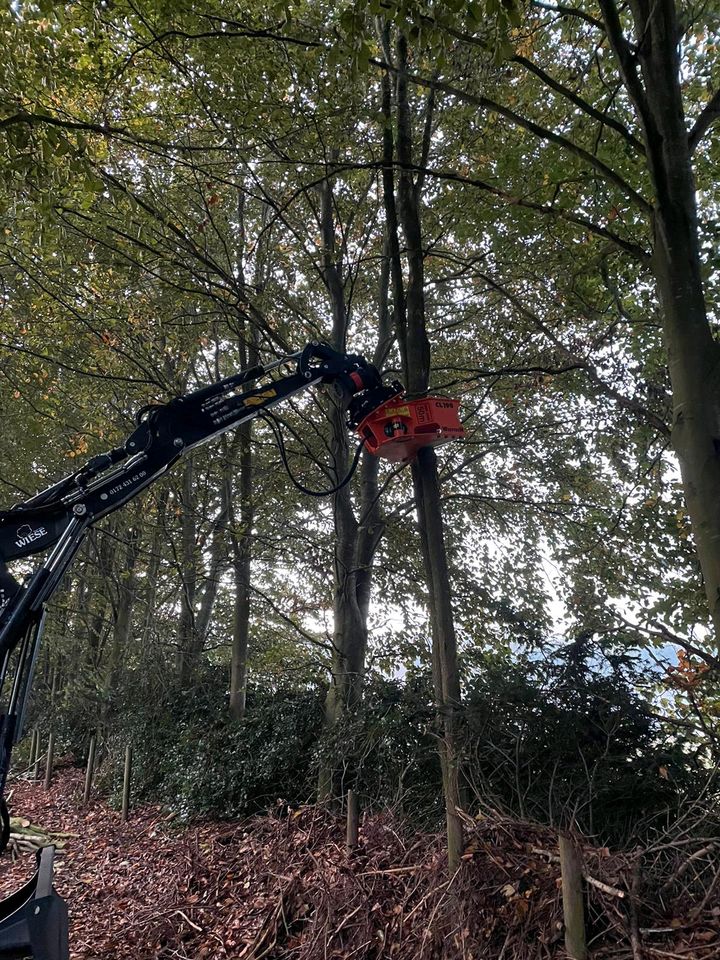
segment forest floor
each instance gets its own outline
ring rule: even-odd
[[[49,793],[39,784],[21,780],[13,784],[12,812],[48,830],[69,834],[56,858],[56,887],[70,907],[71,957],[81,960],[335,960],[394,958],[401,960],[547,960],[564,957],[556,832],[494,815],[468,824],[468,843],[463,866],[449,883],[440,835],[408,833],[391,814],[376,814],[363,821],[358,849],[349,855],[344,846],[344,822],[321,807],[311,806],[234,823],[206,821],[179,828],[165,809],[147,804],[135,807],[127,824],[103,800],[81,805],[82,775],[78,770],[59,770]],[[629,857],[585,845],[584,851],[588,888],[591,958],[619,960],[709,960],[720,957],[720,906],[712,897],[699,914],[687,903],[682,913],[639,903],[640,916],[628,905],[633,873]],[[14,863],[7,857],[0,868],[0,895],[6,895],[33,872],[33,855],[20,855]]]

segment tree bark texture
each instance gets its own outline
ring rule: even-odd
[[[230,713],[238,720],[245,715],[247,690],[251,600],[253,526],[255,518],[254,473],[254,459],[252,443],[252,421],[241,425],[238,432],[240,458],[238,487],[234,489],[230,480],[229,496],[231,527],[231,540],[235,589],[230,677]],[[239,345],[239,357],[241,368],[251,368],[259,363],[259,333],[257,323],[240,316],[238,325]],[[241,189],[238,194],[238,221],[237,264],[238,278],[244,290],[247,282],[245,219],[245,193]],[[256,253],[253,284],[255,289],[261,289],[268,264],[268,245],[263,243]],[[266,205],[263,215],[264,220],[269,209]],[[237,510],[237,495],[239,495],[239,517]]]
[[[197,588],[196,529],[195,513],[196,507],[194,485],[194,459],[190,455],[183,463],[180,501],[182,506],[181,529],[180,564],[181,589],[176,661],[178,680],[181,687],[186,685],[191,671],[192,652],[194,645],[195,615],[195,604]]]
[[[195,469],[192,456],[188,457],[183,470],[181,501],[182,505],[180,569],[181,585],[181,611],[178,631],[177,674],[181,688],[189,684],[196,669],[207,641],[222,571],[228,564],[227,534],[230,505],[229,501],[232,470],[232,459],[240,439],[236,432],[220,472],[220,503],[210,528],[207,572],[201,581],[201,551],[198,546],[197,513],[197,500],[194,487]]]
[[[138,587],[136,569],[140,553],[140,530],[137,524],[126,529],[124,549],[120,555],[122,559],[121,566],[116,572],[113,594],[114,618],[112,634],[103,683],[103,699],[100,718],[101,723],[105,724],[111,706],[111,702],[121,675],[123,659],[129,643],[132,627],[134,610]]]
[[[94,541],[96,547],[94,561],[90,569],[86,566],[89,577],[100,576],[88,590],[88,579],[84,577],[79,586],[81,595],[78,608],[81,612],[88,611],[87,631],[88,645],[87,649],[88,665],[93,672],[98,670],[102,656],[109,621],[110,601],[108,594],[110,578],[112,574],[115,549],[114,535],[118,527],[118,520],[109,520],[106,529],[109,535],[96,534]]]
[[[230,686],[230,712],[237,720],[245,715],[248,666],[249,632],[251,607],[252,531],[255,515],[255,503],[253,491],[253,469],[252,426],[249,421],[238,429],[240,456],[239,483],[237,492],[239,496],[239,516],[235,515],[235,502],[233,498],[231,534],[235,588]],[[257,333],[253,325],[246,345],[241,345],[241,362],[243,366],[254,367],[258,362]]]
[[[146,666],[149,659],[148,655],[153,633],[153,627],[156,611],[157,588],[161,562],[161,552],[163,540],[167,539],[166,522],[166,514],[169,488],[166,482],[162,482],[155,503],[155,523],[150,544],[150,555],[147,569],[146,588],[143,598],[145,608],[142,627],[140,631],[141,641],[140,659],[141,665]]]

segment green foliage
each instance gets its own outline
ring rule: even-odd
[[[0,16],[6,55],[0,65],[0,285],[1,486],[4,507],[126,437],[136,410],[239,368],[254,324],[265,360],[333,330],[319,213],[320,187],[332,183],[336,234],[333,238],[349,307],[352,349],[373,350],[386,279],[380,159],[382,155],[381,27],[388,27],[391,55],[400,32],[409,41],[411,128],[417,155],[428,132],[426,170],[413,171],[423,207],[427,316],[433,342],[433,388],[461,397],[468,439],[441,452],[444,505],[457,625],[467,681],[466,749],[471,785],[482,799],[545,820],[573,814],[589,829],[619,837],[694,789],[711,757],[701,726],[712,727],[716,698],[700,701],[700,721],[688,691],[665,690],[661,673],[620,682],[601,657],[649,647],[641,659],[674,657],[664,626],[704,644],[706,615],[702,583],[667,432],[671,402],[665,350],[645,250],[653,239],[648,218],[594,160],[610,166],[631,190],[650,197],[646,160],[621,130],[640,136],[630,103],[622,91],[603,36],[594,36],[594,4],[579,5],[592,19],[507,2],[183,3],[12,3]],[[271,437],[260,424],[254,435],[251,673],[256,682],[246,722],[230,723],[223,700],[235,599],[230,547],[217,523],[226,476],[236,485],[237,454],[228,446],[197,452],[190,498],[182,499],[179,471],[168,476],[165,501],[155,492],[80,553],[63,602],[52,607],[38,693],[52,697],[57,734],[81,755],[90,729],[106,729],[113,757],[133,737],[143,791],[191,811],[238,813],[284,797],[296,803],[311,797],[318,758],[347,760],[365,797],[434,817],[439,791],[424,589],[407,471],[381,471],[386,532],[375,566],[369,657],[386,678],[404,670],[406,682],[371,679],[365,707],[318,744],[332,628],[332,507],[300,500],[281,471]],[[179,614],[190,581],[197,584],[194,613],[213,578],[209,557],[217,534],[223,544],[213,616],[199,659],[200,692],[189,701],[174,690]],[[683,79],[688,117],[696,117],[719,84],[710,13],[699,10],[684,24]],[[293,465],[311,483],[329,464],[324,404],[308,401],[283,410]],[[720,300],[716,226],[718,137],[708,137],[696,152],[706,291],[711,310]],[[602,641],[572,666],[540,663],[552,630]],[[670,737],[646,716],[657,705],[691,726],[687,741]],[[615,123],[600,123],[526,67],[523,58]],[[132,608],[128,633],[115,630],[128,595]],[[398,352],[392,343],[384,368],[397,376]],[[572,141],[584,154],[563,149],[550,134]],[[132,571],[126,546],[140,544]],[[509,114],[539,126],[539,136]]]
[[[136,677],[121,694],[122,709],[110,717],[103,738],[100,786],[119,797],[125,744],[134,744],[133,788],[137,797],[163,802],[184,818],[199,814],[234,817],[273,807],[279,800],[295,807],[313,799],[318,766],[326,758],[346,771],[338,792],[352,786],[371,807],[391,806],[417,824],[435,828],[442,821],[441,778],[436,740],[438,735],[430,677],[424,670],[398,681],[370,675],[363,708],[346,716],[332,731],[323,731],[322,707],[325,691],[319,687],[251,688],[246,719],[234,721],[227,716],[221,672],[209,669],[191,696],[153,693]],[[593,643],[583,638],[554,658],[492,657],[464,665],[472,677],[466,690],[461,735],[468,811],[481,813],[488,808],[558,826],[572,824],[612,845],[636,842],[671,824],[688,802],[707,791],[708,766],[693,749],[692,740],[653,717],[654,707],[635,692],[626,657],[605,659]],[[87,747],[71,703],[67,716],[57,715],[52,723],[60,742],[80,756]]]
[[[251,690],[248,701],[248,717],[238,722],[228,716],[221,673],[208,672],[205,684],[196,688],[191,697],[173,696],[157,701],[149,712],[146,692],[140,686],[128,691],[122,702],[129,705],[128,712],[117,718],[107,744],[114,758],[122,752],[124,742],[134,743],[134,783],[139,796],[163,801],[184,817],[200,814],[236,816],[268,808],[281,799],[301,804],[313,797],[313,755],[322,724],[321,691],[280,688],[271,693]],[[120,790],[122,772],[111,765],[114,788]]]
[[[468,777],[481,802],[519,816],[563,826],[573,825],[610,843],[622,844],[675,818],[686,796],[699,794],[707,781],[707,770],[687,753],[687,744],[653,716],[653,706],[639,696],[619,665],[627,658],[605,658],[589,637],[581,637],[558,657],[520,661],[485,661],[469,687],[466,707],[468,763]]]
[[[339,787],[342,793],[351,787],[358,791],[364,802],[380,806],[390,805],[419,822],[436,825],[442,813],[441,776],[437,747],[431,683],[427,673],[417,673],[403,682],[372,675],[366,683],[363,706],[356,711],[346,713],[330,731],[326,730],[318,748],[319,760],[342,765],[346,773]]]
[[[337,41],[330,54],[329,63],[335,67],[348,62],[360,74],[368,71],[371,58],[385,62],[378,35],[385,29],[396,31],[407,39],[414,49],[414,57],[417,62],[431,61],[439,68],[450,66],[452,53],[458,37],[470,38],[484,54],[497,64],[513,54],[512,32],[523,22],[524,0],[440,0],[357,0],[339,6],[334,24]]]

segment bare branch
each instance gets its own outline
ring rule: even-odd
[[[519,313],[531,321],[552,343],[569,362],[583,368],[591,382],[599,392],[607,396],[622,408],[644,419],[662,435],[669,438],[670,428],[662,419],[634,398],[625,396],[601,378],[594,366],[586,360],[573,354],[549,328],[539,316],[532,311],[504,286],[486,275],[479,274],[487,284],[508,299]]]
[[[597,29],[603,31],[605,28],[602,22],[583,10],[575,7],[571,7],[560,4],[552,4],[541,2],[541,0],[532,0],[532,6],[565,16],[570,16],[578,18],[586,22]]]

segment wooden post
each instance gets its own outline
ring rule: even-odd
[[[587,960],[587,953],[583,891],[583,869],[582,854],[573,838],[567,835],[559,834],[559,848],[562,883],[562,894],[565,931],[565,949],[569,960]]]
[[[35,781],[39,780],[40,776],[41,750],[41,736],[39,728],[35,728],[35,749],[33,761],[32,779]]]
[[[50,787],[52,776],[52,771],[54,755],[54,733],[50,732],[49,736],[47,753],[46,764],[44,787],[46,791],[50,789]]]
[[[29,762],[29,768],[28,768],[31,778],[33,777],[36,767],[36,763],[39,752],[39,731],[37,727],[33,727],[31,735],[31,740]]]
[[[83,799],[83,805],[89,802],[92,786],[94,770],[96,739],[94,734],[90,740],[89,748],[86,771]]]
[[[123,822],[127,821],[128,817],[131,781],[132,748],[129,743],[126,748],[123,785],[122,802],[122,808],[121,817]]]
[[[349,789],[347,793],[347,823],[346,844],[348,852],[354,850],[358,844],[359,818],[359,804],[358,797],[354,790]]]

